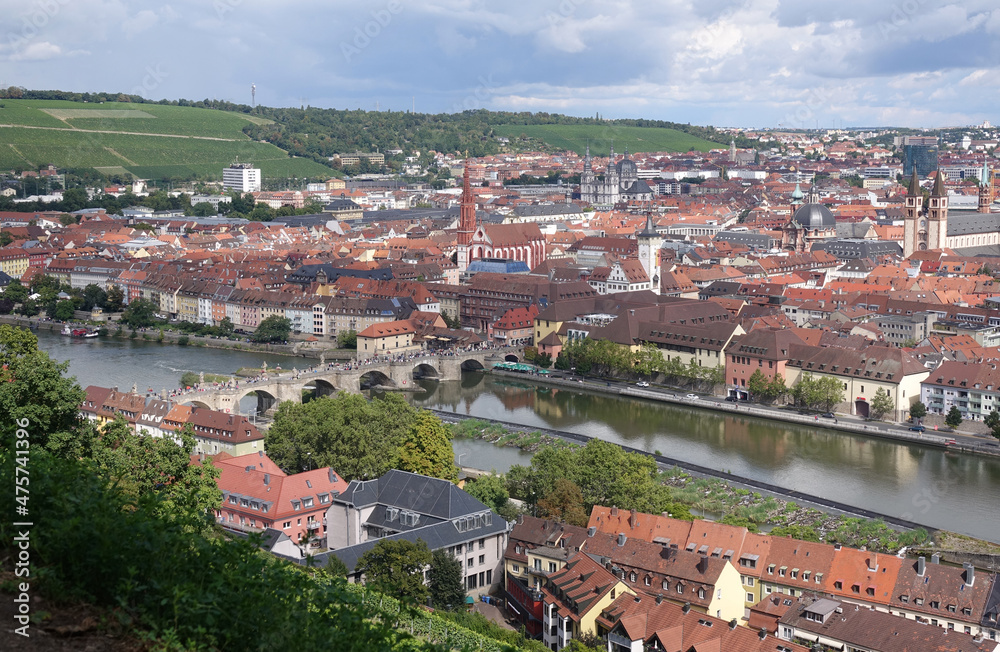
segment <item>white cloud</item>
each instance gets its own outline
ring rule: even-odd
[[[62,54],[62,50],[60,46],[46,41],[32,42],[10,56],[10,61],[44,61],[58,57]]]

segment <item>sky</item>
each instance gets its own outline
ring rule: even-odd
[[[882,126],[939,127],[1000,122],[996,112],[1000,74],[1000,1],[991,0],[473,0],[178,0],[168,3],[128,0],[1,0],[0,87],[134,93],[150,99],[218,99],[249,104],[255,83],[257,104],[374,110],[410,110],[433,113],[478,109],[559,113],[610,118],[646,118],[723,127],[779,128]]]

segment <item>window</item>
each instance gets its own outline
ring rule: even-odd
[[[515,564],[513,564],[512,567],[512,572],[515,573],[520,573],[520,569],[519,565]]]
[[[644,583],[646,586],[650,586],[651,584],[651,578],[648,576],[647,575],[644,579]]]
[[[697,592],[699,599],[704,599],[705,597],[705,592],[703,588],[699,588]]]
[[[756,600],[754,594],[750,593],[746,593],[746,602],[754,603]]]
[[[683,592],[683,585],[680,583],[679,582],[676,586],[676,590],[678,594],[682,594]]]
[[[485,555],[479,555],[478,562],[480,564],[484,564],[485,562]]]
[[[289,529],[291,525],[291,521],[287,521],[283,523],[283,529]]]
[[[669,583],[667,580],[663,580],[662,583],[662,589],[665,590],[669,590]]]
[[[474,559],[470,557],[470,558],[467,559],[467,568],[472,568],[474,564]]]
[[[481,550],[485,548],[485,538],[483,538],[479,540],[479,549]]]
[[[541,569],[541,560],[535,558],[534,563],[534,569],[540,571]]]
[[[751,577],[746,577],[744,578],[746,586],[751,587],[755,586],[755,578]]]
[[[636,580],[636,574],[634,571],[629,573],[629,581],[631,582],[635,582]]]
[[[549,562],[548,565],[548,572],[552,573],[556,571],[557,569],[557,564],[554,562]],[[484,563],[485,559],[485,557],[481,555],[480,558],[481,562],[479,563]]]

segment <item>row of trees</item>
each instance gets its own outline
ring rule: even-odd
[[[669,383],[684,384],[701,383],[712,385],[724,382],[724,366],[708,367],[698,365],[693,359],[686,365],[676,358],[667,361],[655,345],[647,342],[634,352],[628,347],[605,340],[585,338],[570,341],[555,360],[555,369],[568,370],[574,367],[579,374],[609,377],[634,378],[638,377],[651,378],[660,374]]]
[[[52,318],[61,321],[71,320],[75,310],[89,310],[98,307],[108,312],[121,311],[124,298],[123,290],[115,286],[106,291],[95,284],[90,284],[83,288],[72,288],[68,283],[62,283],[54,277],[42,275],[36,275],[29,286],[24,286],[19,279],[13,280],[4,291],[0,303],[0,314],[9,314],[15,311],[24,316],[34,316],[43,310]]]

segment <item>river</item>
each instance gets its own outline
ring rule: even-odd
[[[710,410],[531,384],[470,372],[460,382],[421,382],[424,392],[406,394],[414,405],[454,412],[462,416],[498,419],[527,426],[564,430],[600,438],[678,459],[932,526],[1000,542],[1000,520],[995,513],[1000,494],[1000,459],[957,454],[938,449],[854,436],[837,431],[719,413]],[[132,340],[79,340],[39,332],[39,345],[57,360],[70,360],[70,372],[83,384],[161,389],[176,387],[183,371],[230,374],[242,366],[304,366],[305,360],[256,353],[182,347]],[[506,470],[512,463],[527,463],[528,455],[513,451],[494,451],[481,443],[455,442],[463,465]]]

